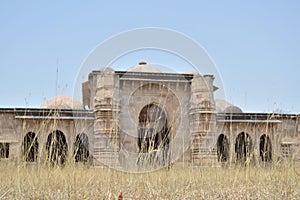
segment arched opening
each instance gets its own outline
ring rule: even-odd
[[[75,145],[74,143],[74,148],[75,162],[87,162],[89,157],[89,145],[88,136],[86,134],[82,133],[76,136]]]
[[[23,143],[23,150],[24,158],[26,162],[33,162],[37,161],[38,153],[38,149],[39,145],[38,143],[36,134],[33,132],[29,132],[25,135]]]
[[[252,140],[249,134],[242,132],[237,136],[235,145],[236,159],[237,162],[241,162],[243,163],[249,160],[250,160],[250,158],[252,150]]]
[[[139,153],[143,153],[147,156],[148,161],[153,162],[154,160],[159,161],[163,164],[166,163],[167,159],[169,140],[169,130],[167,116],[166,112],[162,108],[155,104],[151,104],[144,106],[139,115],[138,145]]]
[[[272,146],[269,136],[268,136],[265,134],[263,134],[260,138],[260,143],[259,147],[261,160],[264,162],[268,162],[272,161]]]
[[[229,142],[227,136],[223,135],[225,134],[220,134],[217,141],[217,149],[218,161],[221,162],[227,162],[229,158]]]
[[[56,130],[49,134],[48,138],[47,139],[46,147],[48,154],[47,158],[50,163],[53,164],[64,164],[66,161],[67,157],[68,147],[65,136],[62,131]]]

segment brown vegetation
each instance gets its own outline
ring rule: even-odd
[[[117,199],[121,195],[123,199],[300,199],[300,180],[299,167],[294,165],[262,168],[258,167],[211,168],[174,167],[169,170],[163,169],[153,172],[138,174],[133,174],[121,172],[106,168],[97,168],[82,166],[67,165],[62,168],[54,167],[48,168],[44,166],[31,165],[29,166],[12,166],[1,163],[0,174],[0,199]]]

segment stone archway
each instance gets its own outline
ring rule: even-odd
[[[33,132],[28,132],[25,136],[23,142],[23,150],[24,160],[27,162],[33,162],[37,161],[38,153],[39,144],[38,143],[36,134]]]
[[[263,162],[271,162],[272,160],[272,146],[271,141],[268,135],[264,134],[260,137],[260,143],[259,147],[260,157]]]
[[[48,135],[46,146],[47,154],[47,161],[52,164],[57,165],[61,165],[65,164],[67,158],[68,148],[68,147],[64,133],[58,130],[57,130],[55,131],[54,131]]]
[[[166,164],[169,146],[169,132],[170,128],[168,126],[168,121],[166,112],[159,106],[153,103],[152,103],[143,107],[139,115],[138,139],[138,146],[140,155],[144,155],[143,157],[148,163],[161,164]],[[145,161],[143,158],[143,163]]]
[[[87,162],[89,157],[89,143],[88,136],[84,133],[82,133],[77,135],[75,140],[74,149],[75,162]]]
[[[220,134],[217,141],[217,151],[218,161],[221,162],[227,162],[229,159],[229,141],[226,135],[222,134]]]
[[[250,161],[251,154],[252,150],[252,140],[249,134],[244,132],[242,132],[237,136],[235,145],[236,161],[238,162],[245,163],[246,161]]]

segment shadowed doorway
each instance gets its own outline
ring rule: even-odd
[[[217,141],[217,149],[218,161],[221,162],[227,162],[229,158],[229,144],[227,136],[223,135],[225,134],[220,134]]]
[[[23,143],[24,158],[26,162],[33,162],[37,161],[38,153],[38,149],[39,145],[38,143],[36,134],[33,132],[29,132],[25,135]]]
[[[46,147],[47,153],[48,151],[47,158],[48,162],[55,165],[60,165],[65,164],[67,157],[68,147],[64,133],[58,130],[56,130],[49,134],[47,140]]]
[[[252,150],[252,140],[249,134],[244,132],[242,132],[237,136],[235,145],[236,159],[237,162],[244,163],[247,161],[250,161],[250,158]]]
[[[88,136],[86,134],[82,133],[80,135],[79,133],[76,137],[74,148],[75,162],[87,162],[89,157],[89,145]]]
[[[260,152],[260,156],[262,161],[265,162],[271,162],[272,160],[272,146],[269,136],[268,136],[265,134],[263,134],[260,138],[260,147],[259,145]]]
[[[148,104],[142,109],[139,115],[138,143],[139,153],[145,157],[148,163],[161,164],[166,164],[168,152],[169,138],[169,130],[167,116],[165,112],[162,108],[155,104]]]

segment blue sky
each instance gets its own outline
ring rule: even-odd
[[[98,2],[60,1],[45,3],[34,1],[0,1],[0,65],[1,69],[0,80],[0,107],[38,107],[47,99],[58,94],[73,95],[74,82],[81,65],[95,47],[108,38],[119,33],[133,29],[147,27],[158,27],[172,29],[191,37],[206,50],[218,68],[223,81],[226,96],[227,100],[241,107],[245,112],[271,112],[275,110],[280,110],[290,113],[300,113],[300,93],[297,87],[300,83],[299,73],[300,67],[300,1],[252,1],[248,3],[237,1],[226,1],[222,2],[212,1],[114,1]],[[145,54],[145,60],[151,63],[158,63],[169,66],[173,64],[169,56],[158,59]],[[125,63],[131,66],[140,61],[143,54],[137,52],[136,56],[128,56]],[[121,70],[128,66],[120,66]]]

